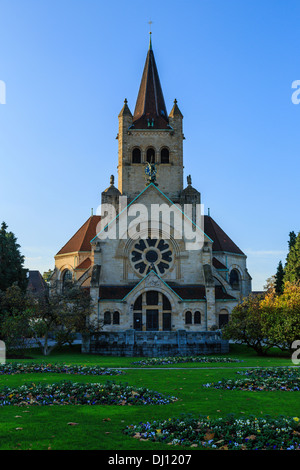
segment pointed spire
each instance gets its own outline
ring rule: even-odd
[[[177,104],[177,98],[176,100],[175,98],[173,107],[169,115],[170,118],[172,118],[176,116],[176,115],[181,117],[182,118],[183,116]]]
[[[127,115],[132,116],[132,115],[127,103],[128,103],[127,99],[125,99],[124,102],[124,104],[119,114],[119,118],[120,117],[124,115]]]
[[[149,46],[141,82],[136,104],[133,119],[134,128],[139,129],[170,129],[169,121],[158,73],[152,47],[152,33],[150,33],[150,37]]]

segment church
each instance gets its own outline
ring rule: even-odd
[[[192,179],[189,174],[184,185],[183,142],[183,116],[175,99],[171,112],[167,111],[151,41],[151,32],[150,41],[133,115],[126,99],[119,114],[118,145],[118,181],[116,186],[114,175],[110,179],[110,185],[101,193],[101,214],[91,215],[55,256],[55,269],[51,279],[51,287],[61,292],[70,279],[89,291],[93,304],[93,318],[102,327],[99,332],[84,336],[81,351],[108,355],[155,356],[170,354],[196,354],[223,353],[228,351],[228,343],[222,339],[222,328],[229,320],[233,308],[251,292],[251,277],[247,271],[246,256],[209,214],[203,214],[200,192],[192,186]]]

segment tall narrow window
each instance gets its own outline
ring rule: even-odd
[[[137,164],[141,163],[141,150],[138,148],[134,148],[132,152],[132,163]]]
[[[238,290],[240,287],[240,277],[238,271],[235,269],[234,269],[230,272],[230,276],[229,281],[233,289]]]
[[[194,324],[201,324],[201,313],[198,311],[196,311],[194,315]]]
[[[138,310],[138,311],[142,310],[142,295],[140,295],[136,300],[133,307],[133,310]]]
[[[120,315],[118,311],[115,311],[113,314],[113,324],[120,324]]]
[[[169,162],[169,150],[167,148],[163,148],[161,151],[161,163],[164,164],[168,164]]]
[[[108,311],[107,310],[104,314],[104,324],[107,325],[111,324],[111,313]]]
[[[146,161],[149,163],[154,163],[155,161],[155,150],[152,148],[148,148],[147,150],[146,157]]]
[[[192,313],[189,311],[188,310],[185,314],[185,323],[188,324],[192,324]]]

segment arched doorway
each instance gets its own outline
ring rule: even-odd
[[[152,290],[142,293],[136,300],[133,307],[133,328],[138,331],[171,331],[171,318],[172,308],[169,299],[163,294],[157,291]]]

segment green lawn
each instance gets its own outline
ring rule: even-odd
[[[50,449],[54,450],[65,449],[116,450],[170,450],[170,446],[147,441],[143,442],[124,435],[122,431],[127,425],[163,418],[176,417],[189,413],[194,415],[225,416],[230,412],[240,416],[254,415],[261,416],[268,414],[274,416],[283,415],[300,417],[300,407],[299,392],[256,392],[207,389],[202,384],[236,376],[237,369],[249,367],[293,366],[289,356],[280,357],[278,353],[262,358],[258,357],[253,351],[233,344],[229,356],[242,359],[242,363],[177,364],[172,366],[162,366],[155,369],[131,365],[137,358],[104,357],[81,354],[77,347],[67,348],[61,351],[55,351],[46,359],[36,350],[27,353],[34,359],[14,360],[18,362],[74,363],[90,365],[95,364],[105,367],[126,368],[123,375],[104,377],[41,373],[8,376],[0,375],[0,387],[7,385],[13,387],[30,382],[43,382],[48,383],[69,380],[76,382],[104,382],[108,380],[121,381],[137,387],[143,386],[167,395],[175,395],[179,400],[169,405],[151,406],[111,406],[105,405],[85,406],[81,405],[21,406],[1,406],[0,435],[0,449]]]

